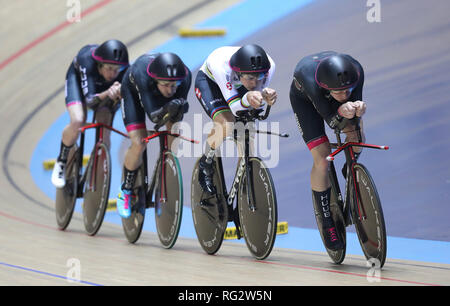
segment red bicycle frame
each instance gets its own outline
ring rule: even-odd
[[[108,125],[101,123],[88,123],[80,128],[81,136],[80,141],[80,145],[81,157],[83,157],[85,131],[89,129],[96,128],[96,138],[94,148],[95,148],[101,143],[103,143],[103,138],[104,128],[108,129],[121,135],[129,139],[128,135]],[[91,177],[89,181],[90,185],[88,187],[93,190],[95,190],[96,184],[96,178],[95,171],[91,171]],[[91,169],[96,169],[98,160],[98,155],[94,153],[93,168]],[[82,161],[82,158],[79,159]],[[80,167],[81,170],[81,164]]]
[[[341,131],[335,128],[335,132],[337,143],[330,143],[331,147],[337,149],[325,158],[330,162],[334,161],[336,155],[343,151],[346,153],[346,157],[347,167],[350,167],[351,172],[353,181],[353,186],[354,188],[358,211],[358,216],[360,220],[366,219],[366,214],[361,204],[360,194],[356,184],[356,179],[355,175],[354,166],[356,163],[356,159],[353,147],[358,147],[376,149],[383,150],[387,150],[390,148],[388,146],[384,146],[362,143],[361,140],[362,138],[359,124],[359,120],[356,120],[356,127],[355,131],[357,132],[358,140],[361,142],[354,142],[342,143],[340,135]]]
[[[164,176],[165,172],[165,161],[164,154],[168,149],[168,136],[172,136],[178,138],[194,143],[198,144],[199,141],[188,138],[176,133],[172,133],[168,131],[156,131],[152,130],[146,132],[150,133],[150,135],[142,139],[142,143],[149,143],[149,141],[158,137],[160,139],[161,165],[162,169],[161,174],[161,187],[160,202],[164,203],[167,197],[165,185],[165,180]],[[144,173],[145,177],[147,177],[147,173]],[[146,163],[146,158],[144,158],[144,162]]]

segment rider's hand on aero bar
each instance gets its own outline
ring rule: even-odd
[[[170,115],[170,120],[173,122],[177,122],[182,120],[185,112],[186,114],[189,108],[189,105],[185,99],[181,98],[178,99],[174,99],[168,103],[166,104],[167,110]]]
[[[267,119],[268,116],[270,112],[271,106],[272,105],[267,105],[266,110],[264,115],[259,115],[265,110],[262,108],[256,108],[258,109],[252,108],[247,109],[249,110],[244,110],[236,112],[236,117],[248,120],[254,119],[263,120]]]
[[[188,106],[187,102],[183,99],[173,99],[162,107],[155,111],[150,114],[150,119],[153,123],[157,123],[160,126],[164,125],[170,118],[175,122],[180,121],[183,117],[183,113],[187,112]],[[164,118],[166,119],[164,123],[161,122]],[[168,117],[165,116],[168,115]]]

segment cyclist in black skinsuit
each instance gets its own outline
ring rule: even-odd
[[[60,152],[54,167],[52,175],[52,183],[58,188],[64,187],[65,183],[64,173],[65,171],[65,165],[70,148],[75,144],[79,134],[79,129],[84,123],[86,119],[86,107],[96,110],[97,121],[109,125],[113,115],[118,108],[118,101],[120,98],[120,85],[119,80],[121,80],[129,64],[127,47],[121,42],[117,40],[108,40],[99,46],[97,45],[90,45],[84,46],[73,60],[67,72],[66,77],[65,91],[66,95],[65,100],[68,113],[69,111],[70,123],[64,128],[61,144]],[[105,141],[109,146],[109,131],[105,131]]]
[[[315,200],[316,209],[321,215],[323,222],[323,231],[328,249],[337,250],[343,248],[343,240],[336,233],[335,225],[330,213],[330,197],[331,187],[328,177],[328,162],[326,158],[331,152],[330,144],[325,132],[324,120],[332,129],[337,127],[345,132],[347,136],[346,141],[358,141],[353,126],[343,118],[352,119],[355,115],[360,118],[366,110],[366,104],[362,100],[362,92],[364,81],[364,72],[360,63],[350,56],[345,54],[341,54],[331,51],[327,51],[305,57],[296,66],[290,90],[290,99],[297,123],[304,140],[312,154],[314,161],[311,173],[311,185],[313,196]],[[365,133],[361,130],[363,138]]]
[[[140,141],[148,135],[145,123],[146,114],[153,123],[159,123],[166,113],[170,113],[170,121],[166,123],[167,130],[171,130],[174,123],[182,120],[183,116],[188,110],[189,106],[186,100],[190,88],[192,76],[190,71],[176,54],[170,53],[161,53],[150,55],[146,54],[139,57],[128,70],[123,79],[121,90],[122,98],[122,112],[124,123],[131,139],[131,145],[127,151],[124,162],[124,181],[120,187],[117,204],[117,209],[122,218],[128,218],[131,214],[130,200],[137,172],[142,160],[142,154],[146,146]],[[169,138],[169,147],[172,140]]]

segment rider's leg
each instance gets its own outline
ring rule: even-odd
[[[323,224],[325,227],[329,227],[333,225],[330,209],[330,198],[331,188],[328,176],[328,170],[329,164],[326,158],[331,152],[330,145],[328,141],[327,141],[311,149],[311,153],[314,161],[313,166],[311,172],[311,186],[316,205],[316,208],[321,215],[323,220]]]
[[[85,121],[85,111],[82,102],[75,102],[67,105],[67,109],[69,114],[70,119],[70,123],[63,129],[62,139],[58,156],[53,169],[51,180],[54,186],[58,188],[61,188],[65,186],[65,167],[70,150],[75,143],[78,138],[79,130],[83,125]]]
[[[79,128],[81,128],[86,119],[86,107],[83,100],[82,90],[80,86],[80,79],[73,63],[69,67],[69,68],[66,74],[65,90],[66,94],[65,100],[66,106],[70,119],[70,123],[64,128],[62,138],[62,149],[58,158],[60,160],[66,160],[67,156],[64,151],[67,147],[73,146],[77,140],[79,135]]]
[[[142,139],[146,137],[147,135],[146,129],[137,129],[129,132],[129,136],[131,141],[131,144],[126,153],[124,161],[124,181],[122,186],[126,189],[131,190],[134,186],[136,175],[138,169],[142,163],[142,159],[143,153],[146,147],[145,143],[142,142]]]
[[[128,218],[131,214],[131,200],[133,195],[132,192],[137,175],[138,169],[142,162],[142,156],[146,146],[141,139],[147,136],[147,132],[145,122],[145,112],[140,102],[140,99],[137,93],[133,92],[134,85],[130,83],[128,75],[126,73],[123,79],[121,88],[122,104],[122,114],[124,123],[131,141],[131,145],[127,150],[124,161],[124,180],[120,187],[117,204],[117,209],[121,217]]]
[[[64,128],[62,138],[59,154],[53,170],[51,179],[53,184],[58,188],[61,188],[65,186],[65,166],[70,149],[75,143],[79,134],[79,129],[85,121],[86,113],[85,105],[83,103],[83,97],[80,85],[80,79],[72,62],[66,74],[65,91],[66,95],[65,98],[65,102],[70,118],[70,123]]]
[[[198,100],[207,114],[213,121],[214,125],[208,137],[205,147],[204,153],[199,162],[199,183],[203,190],[212,194],[216,192],[213,182],[213,174],[214,172],[213,161],[216,151],[226,137],[232,135],[233,131],[233,124],[235,119],[224,98],[218,85],[213,81],[203,72],[199,71],[196,77],[195,84],[195,90]]]
[[[112,125],[113,115],[109,107],[105,106],[105,107],[98,108],[96,111],[96,121],[99,123],[103,123],[103,124],[111,126]],[[105,144],[107,144],[108,148],[111,148],[110,145],[111,144],[110,139],[111,132],[110,130],[105,128],[104,130],[103,128],[103,140]]]
[[[124,166],[125,182],[121,185],[128,190],[132,190],[137,171],[142,162],[142,156],[146,146],[141,140],[147,136],[147,131],[145,122],[146,118],[146,113],[140,101],[139,94],[135,92],[135,87],[129,80],[129,70],[122,80],[121,93],[122,99],[121,104],[123,121],[131,141],[131,144],[127,150],[124,161]]]
[[[313,166],[311,172],[311,186],[313,190],[325,190],[329,188],[330,184],[328,176],[328,170],[329,164],[326,158],[331,152],[330,143],[326,141],[310,150],[313,157]]]
[[[117,204],[117,209],[121,217],[126,218],[131,217],[131,199],[133,196],[133,188],[136,180],[138,169],[142,162],[142,158],[146,145],[142,142],[142,138],[146,137],[146,128],[140,128],[129,132],[129,136],[131,140],[131,144],[126,153],[124,161],[123,177],[124,177],[123,181],[119,189],[118,199]]]
[[[64,128],[62,138],[62,142],[65,146],[70,147],[74,145],[78,138],[80,132],[79,130],[85,122],[85,111],[83,105],[80,103],[74,103],[70,105],[69,104],[67,110],[69,114],[70,119],[70,123]]]
[[[208,162],[210,162],[214,156],[216,149],[223,143],[224,139],[233,135],[234,126],[235,118],[231,111],[227,111],[229,112],[224,112],[219,114],[214,117],[213,121],[214,125],[209,134],[207,140],[205,154],[207,158]]]
[[[311,102],[303,93],[297,90],[294,84],[291,84],[290,100],[299,129],[305,142],[313,157],[313,166],[310,175],[314,206],[322,221],[322,231],[327,248],[332,249],[339,249],[343,247],[342,240],[336,233],[335,225],[331,215],[331,205],[330,201],[331,193],[331,188],[328,173],[329,164],[326,158],[331,152],[330,144],[325,132],[324,121]]]
[[[336,226],[331,213],[331,187],[328,175],[329,162],[325,159],[331,152],[330,143],[327,141],[311,149],[312,156],[314,161],[311,173],[311,185],[316,209],[320,215],[322,220],[322,232],[325,238],[325,243],[328,249],[337,250],[344,248],[343,247],[342,237],[337,233]]]
[[[216,151],[223,142],[225,138],[232,135],[233,131],[233,124],[235,120],[234,116],[230,111],[221,113],[214,117],[213,121],[214,125],[208,137],[205,147],[205,151],[199,162],[199,182],[203,189],[204,190],[212,194],[216,194],[216,189],[213,180],[214,169],[213,166],[213,162]]]

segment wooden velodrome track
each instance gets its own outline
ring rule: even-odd
[[[348,256],[343,266],[332,265],[325,253],[282,249],[275,249],[267,261],[256,261],[251,258],[245,245],[225,242],[217,256],[206,256],[196,240],[180,238],[172,250],[161,249],[157,236],[146,232],[136,245],[127,244],[120,225],[105,223],[97,237],[89,237],[84,233],[81,217],[75,216],[68,231],[61,232],[56,227],[52,201],[33,183],[28,167],[32,152],[41,136],[64,110],[64,93],[58,90],[62,85],[67,67],[75,52],[84,44],[103,41],[114,37],[128,43],[132,60],[176,34],[177,27],[193,25],[237,2],[236,0],[220,1],[150,1],[144,0],[82,1],[83,16],[80,23],[64,24],[68,8],[61,0],[43,1],[0,1],[1,8],[0,17],[4,21],[0,33],[1,44],[0,53],[0,128],[2,136],[0,140],[1,163],[0,184],[0,285],[71,285],[65,278],[71,268],[67,265],[73,257],[81,263],[81,284],[118,285],[360,285],[450,285],[450,265],[390,259],[381,273],[380,282],[370,282],[367,277],[368,270],[364,257]]]

